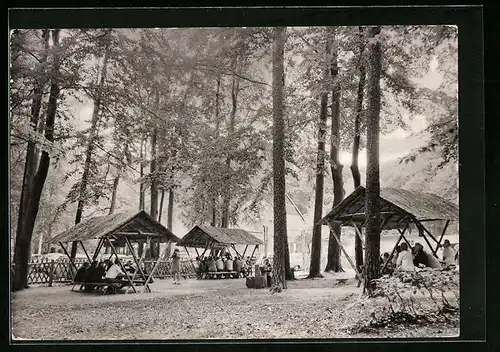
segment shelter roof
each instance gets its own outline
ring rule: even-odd
[[[405,219],[412,217],[421,222],[446,220],[455,221],[459,220],[459,210],[458,206],[435,194],[392,188],[381,188],[379,197],[382,226],[382,229],[390,229],[403,228],[406,224]],[[365,188],[360,186],[341,202],[320,221],[320,224],[326,225],[328,223],[339,223],[345,226],[362,226],[365,220],[366,205],[365,202]]]
[[[131,241],[148,239],[148,237],[153,238],[169,240],[176,243],[180,240],[174,234],[144,211],[139,212],[123,212],[90,218],[57,235],[49,241],[52,243],[79,241],[84,241],[92,239],[98,239],[106,236],[110,236],[116,239],[127,236]]]
[[[232,229],[208,226],[206,225],[197,225],[192,229],[178,242],[177,246],[194,247],[203,248],[209,245],[209,247],[218,246],[223,246],[240,244],[255,245],[263,245],[262,241],[247,231],[240,229]]]

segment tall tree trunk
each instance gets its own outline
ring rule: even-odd
[[[145,145],[145,139],[141,140],[140,153],[140,160],[141,158],[140,167],[140,175],[141,181],[140,181],[139,202],[139,209],[142,211],[146,210],[145,209],[145,187],[143,179],[144,177],[144,165],[145,151],[144,153]]]
[[[26,220],[25,218],[27,205],[31,196],[34,176],[38,166],[39,157],[37,152],[36,143],[32,141],[28,141],[23,178],[23,181],[19,206],[16,233],[18,237],[21,233]],[[34,83],[34,91],[31,109],[30,127],[35,131],[38,130],[38,126],[40,118],[40,113],[43,95],[43,89],[46,83],[47,79],[43,73],[41,73],[41,78],[36,79]],[[46,63],[49,43],[49,30],[42,30],[42,36],[45,49],[40,60],[40,67]]]
[[[330,146],[330,165],[333,183],[334,195],[332,209],[343,200],[344,196],[343,178],[342,176],[343,166],[339,160],[340,138],[340,86],[338,82],[339,69],[338,66],[338,52],[334,29],[333,32],[332,60],[330,68],[330,74],[333,82],[332,101],[331,111],[332,111],[331,135]],[[344,271],[341,264],[340,246],[332,232],[330,232],[328,249],[327,262],[325,271],[342,272]],[[333,227],[335,234],[340,241],[341,238],[341,228],[340,224],[334,224]]]
[[[15,272],[12,290],[21,290],[27,286],[28,263],[30,255],[31,240],[36,219],[38,213],[40,200],[50,164],[50,155],[45,151],[43,151],[41,157],[38,168],[33,180],[33,184],[30,197],[26,206],[25,221],[22,231],[16,239],[14,254]],[[46,119],[45,138],[50,142],[54,142],[54,127],[58,101],[60,92],[58,81],[60,61],[57,51],[55,49],[51,79],[51,83],[46,115]],[[59,45],[59,35],[60,29],[52,30],[53,46],[57,48]]]
[[[172,231],[173,227],[173,217],[174,197],[174,189],[171,187],[169,190],[168,210],[167,211],[167,230],[168,228],[171,232]],[[170,258],[172,245],[170,241],[167,246],[167,249],[166,254],[168,258],[169,256]]]
[[[163,210],[163,207],[165,194],[165,190],[166,189],[162,188],[160,200],[160,205],[159,209],[158,222],[162,223],[161,222]]]
[[[156,174],[157,168],[157,155],[156,150],[157,152],[157,131],[158,130],[154,129],[152,134],[151,143],[151,161],[150,165],[151,185],[150,190],[151,194],[150,199],[150,214],[154,219],[158,219],[158,183]]]
[[[116,206],[117,191],[119,183],[120,177],[119,173],[118,175],[116,175],[113,181],[113,186],[111,202],[110,207],[109,214],[113,214],[115,210]]]
[[[273,192],[274,204],[274,249],[273,272],[274,284],[281,288],[286,288],[285,265],[286,250],[285,246],[287,234],[285,172],[284,149],[285,129],[284,122],[284,47],[286,31],[286,27],[275,27],[273,30],[273,47],[272,60],[273,64],[272,83],[273,111],[273,180],[274,188]]]
[[[215,133],[215,142],[216,144],[219,137],[220,129],[220,94],[221,78],[219,75],[217,78],[217,84],[215,100],[215,122],[216,126]],[[216,189],[212,188],[213,195],[212,196],[212,213],[211,226],[216,227],[217,223],[218,214],[217,213],[218,193]]]
[[[89,181],[90,171],[92,164],[92,159],[94,148],[94,144],[98,135],[98,128],[100,117],[100,112],[102,100],[102,88],[104,85],[106,80],[108,60],[109,56],[108,49],[107,47],[104,54],[102,70],[99,84],[96,90],[95,94],[90,134],[86,152],[84,168],[81,181],[79,193],[79,197],[75,219],[75,224],[80,224],[85,204],[85,195],[87,187]],[[71,249],[71,259],[76,257],[78,241],[73,241]]]
[[[379,278],[380,274],[380,210],[379,206],[380,188],[379,165],[379,141],[381,97],[380,84],[381,58],[382,60],[381,45],[378,36],[380,32],[380,26],[371,27],[368,33],[370,38],[373,42],[368,44],[368,56],[367,67],[368,71],[367,84],[367,164],[366,187],[366,241],[365,256],[366,260],[365,269],[365,288],[368,294],[372,293],[374,288],[373,279]]]
[[[233,138],[238,102],[239,84],[239,80],[237,76],[233,74],[232,79],[231,99],[232,107],[231,111],[228,132],[228,136],[231,140]],[[222,227],[226,228],[229,226],[230,210],[231,188],[231,180],[228,180],[226,187],[224,191],[223,209],[222,220]],[[228,172],[231,176],[231,159],[230,154],[227,158],[226,163]],[[233,63],[233,69],[236,71],[238,68],[238,60],[236,56]]]
[[[359,80],[357,94],[357,104],[354,125],[354,137],[352,151],[352,162],[350,167],[354,182],[354,187],[355,189],[361,185],[361,177],[358,165],[358,159],[360,143],[361,129],[360,131],[363,109],[364,90],[366,75],[364,55],[365,45],[363,31],[363,27],[359,26],[359,60],[358,64],[359,70]],[[358,272],[360,272],[363,264],[363,254],[362,241],[360,237],[356,235],[355,238],[355,259]]]
[[[313,231],[311,249],[309,278],[318,277],[322,277],[320,272],[321,256],[322,232],[322,226],[317,224],[322,218],[323,198],[325,163],[325,151],[326,129],[326,125],[328,113],[328,92],[324,91],[321,95],[320,102],[320,110],[318,136],[317,156],[316,175],[315,206]],[[329,76],[329,70],[327,67],[324,74],[325,82]]]

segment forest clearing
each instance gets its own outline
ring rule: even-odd
[[[11,256],[12,329],[15,339],[67,340],[134,339],[231,339],[292,338],[449,337],[459,334],[460,274],[458,183],[458,33],[456,25],[416,26],[165,28],[16,29],[11,31],[11,140],[10,149],[11,203]]]
[[[149,339],[157,340],[174,339],[206,339],[325,338],[362,338],[453,337],[458,335],[458,320],[443,324],[422,325],[417,328],[401,326],[372,332],[353,333],[348,329],[357,323],[360,318],[370,320],[369,313],[360,305],[353,307],[349,305],[360,300],[361,296],[351,271],[342,276],[350,279],[346,286],[334,287],[337,277],[332,275],[323,279],[308,280],[302,279],[289,283],[289,287],[282,295],[270,295],[267,290],[247,290],[242,280],[205,281],[191,280],[183,281],[180,286],[174,287],[170,280],[162,280],[150,294],[101,296],[92,299],[80,293],[70,292],[67,286],[49,288],[34,288],[15,294],[13,308],[16,312],[13,322],[13,333],[18,338],[43,340],[60,339],[66,340]]]

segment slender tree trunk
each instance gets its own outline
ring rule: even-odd
[[[171,232],[172,231],[173,227],[173,217],[174,197],[174,189],[171,187],[169,190],[168,210],[167,211],[167,230],[168,228]],[[172,245],[170,241],[167,246],[167,249],[166,254],[168,258],[169,256],[170,258]]]
[[[352,151],[352,162],[350,167],[353,177],[355,189],[361,185],[361,177],[358,165],[358,159],[360,143],[361,129],[361,124],[363,109],[364,90],[366,75],[364,53],[365,43],[363,33],[363,29],[360,25],[359,30],[359,38],[360,42],[359,53],[359,60],[358,64],[359,68],[359,80],[357,94],[357,103],[354,127],[354,137]],[[355,238],[355,258],[357,270],[361,273],[361,267],[363,264],[363,251],[361,238],[356,235]]]
[[[239,80],[237,76],[233,74],[232,79],[231,99],[232,107],[230,117],[228,132],[228,136],[231,140],[233,138],[238,102],[239,84]],[[227,228],[229,225],[230,211],[231,189],[231,180],[228,180],[226,187],[224,191],[223,209],[222,222],[222,227]],[[228,156],[226,161],[227,169],[230,176],[231,174],[231,158],[232,157]],[[236,57],[233,64],[233,69],[237,71],[238,65],[238,61]]]
[[[150,214],[154,219],[158,219],[158,185],[156,173],[157,169],[157,152],[156,154],[157,148],[157,130],[154,128],[151,140],[151,162],[150,166],[151,182],[150,193],[151,191],[150,204]]]
[[[335,31],[333,33],[332,62],[330,68],[330,74],[333,81],[332,104],[331,108],[332,112],[330,151],[330,165],[332,176],[334,192],[334,196],[332,209],[343,200],[344,196],[343,178],[342,176],[343,166],[339,160],[340,138],[340,86],[338,82],[339,71],[337,54],[338,56],[337,44],[335,41]],[[328,250],[327,263],[325,271],[342,272],[344,271],[341,264],[340,247],[333,233],[330,232]],[[338,224],[334,224],[333,227],[335,234],[340,241],[341,238],[341,226]]]
[[[320,272],[321,256],[322,232],[322,226],[317,224],[322,218],[323,198],[325,163],[325,151],[326,129],[328,102],[328,92],[321,93],[318,139],[317,155],[316,176],[315,204],[314,219],[310,265],[309,278],[318,277],[322,277]],[[329,71],[327,68],[324,75],[326,81],[329,76]]]
[[[144,151],[145,145],[145,141],[144,138],[141,142],[140,151],[140,160],[141,158],[140,167],[140,175],[141,181],[140,181],[139,202],[139,209],[142,211],[146,210],[145,209],[145,187],[143,179],[144,177],[144,161],[145,155]]]
[[[16,234],[19,236],[23,230],[23,227],[26,221],[25,216],[28,202],[31,196],[34,176],[38,166],[38,162],[39,158],[35,142],[29,141],[27,148],[20,201],[19,205]],[[34,91],[31,112],[30,125],[32,129],[36,131],[40,118],[40,113],[43,95],[43,89],[46,83],[47,79],[43,73],[42,77],[35,80],[34,85]],[[41,58],[40,59],[40,66],[46,63],[48,50],[49,36],[49,30],[43,30],[42,35],[45,49]]]
[[[21,290],[27,286],[28,263],[30,255],[31,240],[36,219],[38,213],[40,200],[50,164],[50,155],[43,150],[37,171],[34,177],[32,191],[26,208],[25,221],[22,231],[16,239],[14,258],[15,268],[14,280],[12,289],[15,291]],[[47,104],[46,122],[45,137],[49,142],[53,142],[54,138],[54,127],[58,101],[60,92],[58,81],[60,60],[56,49],[53,60],[52,74],[48,105]],[[59,29],[52,30],[53,46],[57,48],[59,45]]]
[[[367,165],[366,188],[366,241],[365,256],[366,260],[365,269],[365,288],[368,294],[372,293],[374,288],[373,279],[379,278],[380,274],[380,210],[379,206],[380,188],[379,165],[379,141],[381,97],[380,84],[381,58],[382,59],[380,39],[377,38],[380,31],[380,25],[369,29],[369,38],[374,41],[368,45],[369,54],[368,59],[367,96],[368,100],[367,109]]]
[[[111,202],[110,207],[109,214],[113,214],[115,210],[116,206],[117,191],[119,183],[120,177],[119,173],[118,175],[116,175],[113,181],[113,186]]]
[[[274,188],[273,193],[274,197],[274,249],[273,272],[274,285],[283,288],[287,287],[286,282],[285,271],[286,252],[285,243],[287,236],[285,172],[284,151],[284,140],[285,136],[284,125],[284,47],[286,31],[286,27],[275,27],[273,30],[273,50],[272,57],[273,63],[272,86],[273,108],[273,180]]]
[[[217,81],[217,85],[215,101],[215,121],[216,125],[215,136],[215,140],[217,141],[220,131],[220,92],[221,78],[222,77],[218,76]],[[212,203],[212,213],[211,226],[216,227],[217,225],[217,204],[218,196],[217,191],[214,187],[212,190],[213,194]]]
[[[100,114],[102,95],[102,88],[105,83],[107,72],[108,57],[109,57],[108,49],[106,49],[104,54],[102,70],[99,84],[95,93],[91,126],[89,141],[87,147],[84,168],[81,181],[79,193],[79,197],[75,219],[75,224],[80,224],[85,204],[85,198],[87,186],[89,181],[90,171],[92,164],[92,159],[94,148],[94,144],[98,135],[98,127],[100,118]],[[72,244],[70,257],[74,259],[76,257],[78,241],[74,241]]]
[[[163,210],[163,208],[165,193],[165,189],[162,189],[161,193],[160,202],[159,213],[158,218],[158,222],[162,223],[161,222]]]

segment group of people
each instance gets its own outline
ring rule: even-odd
[[[437,268],[448,267],[455,264],[458,259],[458,252],[455,251],[448,240],[445,240],[442,246],[443,250],[441,261],[439,260],[431,253],[424,251],[422,244],[416,242],[412,249],[406,242],[396,247],[396,255],[388,262],[390,256],[389,253],[384,253],[381,259],[382,267],[384,267],[382,274],[391,274],[396,268],[405,271],[411,271],[415,270],[415,267],[424,267]]]
[[[196,258],[196,264],[199,278],[206,278],[208,275],[208,273],[219,272],[233,272],[234,277],[238,277],[242,276],[245,277],[251,274],[252,270],[252,260],[249,256],[244,261],[242,257],[238,256],[233,257],[228,251],[225,255],[217,256],[210,256],[201,258],[199,257]]]
[[[121,282],[125,278],[134,274],[138,270],[137,265],[130,260],[128,260],[124,266],[125,272],[122,269],[119,262],[119,258],[115,258],[114,260],[108,259],[99,262],[94,260],[90,265],[87,261],[78,270],[73,281],[76,283],[81,283],[80,291],[91,292],[98,290],[108,293],[114,293],[124,287],[125,283]],[[110,285],[98,285],[102,283],[107,283]]]

